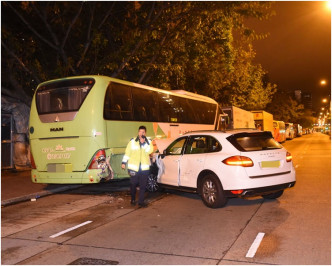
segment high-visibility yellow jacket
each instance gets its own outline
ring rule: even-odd
[[[141,164],[141,170],[149,170],[150,166],[150,160],[149,156],[153,151],[153,145],[150,140],[148,145],[147,141],[141,146],[138,138],[134,139],[131,139],[126,148],[125,154],[122,161],[124,164],[128,163],[127,169],[135,171],[137,172],[139,171],[139,167]]]

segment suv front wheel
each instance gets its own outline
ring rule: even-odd
[[[226,198],[221,184],[219,180],[216,176],[212,174],[207,174],[209,175],[204,176],[201,182],[200,183],[199,192],[201,196],[202,200],[207,207],[214,208],[223,207],[227,202],[227,198]]]

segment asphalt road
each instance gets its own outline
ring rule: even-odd
[[[148,195],[149,207],[140,209],[129,204],[130,197],[127,191],[109,192],[105,187],[87,186],[76,190],[2,208],[1,238],[1,254],[2,264],[61,264],[231,264],[289,264],[318,265],[331,264],[331,141],[327,135],[316,133],[287,141],[284,145],[292,154],[297,173],[297,182],[295,187],[285,191],[282,197],[276,200],[265,200],[259,197],[247,199],[231,199],[225,208],[211,209],[205,207],[199,197],[194,194],[170,191],[166,193],[152,193]],[[247,257],[247,253],[259,233],[265,233],[253,257]]]

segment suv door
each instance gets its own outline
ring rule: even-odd
[[[177,139],[169,145],[167,149],[165,151],[164,158],[162,158],[162,159],[164,166],[164,171],[160,179],[159,183],[166,184],[174,186],[179,186],[180,184],[179,174],[180,172],[180,163],[185,145],[186,141],[187,141],[188,137],[182,137],[178,139]]]
[[[197,185],[197,180],[198,176],[203,169],[204,171],[205,160],[208,158],[214,159],[207,154],[215,152],[220,151],[221,147],[220,143],[216,139],[211,136],[201,135],[191,136],[187,142],[183,157],[181,158],[180,165],[180,185],[186,187],[191,187],[195,188]]]

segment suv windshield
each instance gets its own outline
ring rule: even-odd
[[[90,90],[94,84],[94,79],[74,79],[72,80],[59,81],[47,84],[39,88],[36,94],[36,102],[37,106],[38,114],[47,114],[54,113],[71,112],[78,111],[84,101]]]
[[[247,151],[257,151],[264,150],[277,149],[281,149],[282,147],[278,142],[273,139],[271,132],[256,132],[254,133],[243,133],[235,134],[231,136],[227,137],[227,140],[240,151],[246,152]]]

